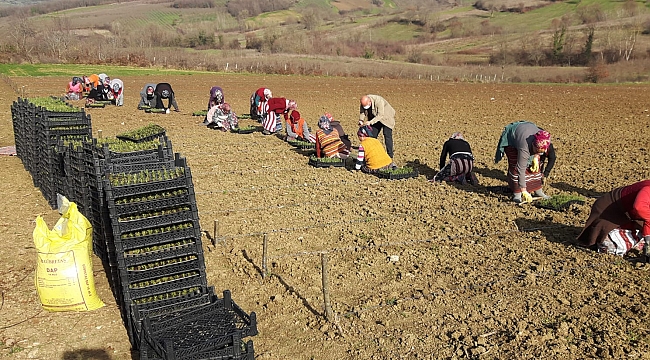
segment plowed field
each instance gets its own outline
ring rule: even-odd
[[[91,110],[94,132],[109,136],[153,122],[165,127],[176,151],[187,157],[193,176],[203,231],[212,232],[214,220],[219,220],[219,238],[216,247],[204,236],[208,282],[219,291],[230,289],[236,302],[245,310],[257,312],[260,334],[253,338],[258,359],[333,359],[460,358],[507,359],[650,358],[650,268],[634,261],[582,250],[569,244],[586,220],[595,195],[650,177],[650,87],[646,85],[589,86],[537,85],[491,85],[364,79],[203,75],[165,78],[125,77],[125,106]],[[131,359],[130,344],[98,257],[93,257],[97,290],[107,306],[89,313],[49,313],[42,311],[33,283],[36,255],[31,236],[36,215],[43,214],[51,227],[57,219],[17,157],[2,157],[0,233],[0,289],[0,354],[18,359]],[[250,94],[260,86],[271,87],[274,95],[297,100],[300,112],[314,130],[321,113],[332,112],[357,144],[358,97],[368,92],[384,96],[398,112],[394,135],[396,164],[417,166],[421,175],[414,179],[391,181],[341,169],[314,169],[307,164],[307,158],[276,137],[257,134],[239,135],[206,129],[191,113],[205,108],[210,86],[223,86],[226,99],[238,113],[247,113]],[[544,190],[549,194],[567,193],[586,196],[586,203],[560,212],[513,204],[506,195],[489,192],[485,187],[505,185],[506,162],[492,163],[496,145],[504,125],[524,118],[551,132],[559,159]],[[478,187],[428,183],[438,167],[441,145],[454,131],[463,131],[477,158]],[[137,112],[138,93],[145,82],[167,81],[173,85],[182,112],[165,115]],[[0,82],[0,146],[13,145],[10,104],[17,97],[6,84]],[[32,96],[59,94],[68,78],[14,78]],[[336,324],[324,320],[320,251],[328,251],[330,296]],[[262,233],[269,233],[269,277],[261,280]]]

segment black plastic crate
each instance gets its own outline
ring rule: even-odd
[[[153,322],[145,317],[142,323],[142,336],[155,350],[163,359],[189,359],[198,354],[230,349],[237,352],[240,338],[258,335],[256,313],[247,314],[232,300],[230,291],[226,290],[222,299],[218,299],[209,305],[200,307],[175,317]],[[236,356],[241,354],[235,352]]]
[[[139,143],[151,141],[157,139],[166,135],[166,131],[162,129],[162,131],[152,135],[137,139],[128,136],[122,135],[117,135],[116,138],[125,141],[129,141],[137,143]]]
[[[151,268],[143,268],[142,270],[120,269],[122,278],[125,278],[128,283],[134,283],[157,278],[164,277],[162,276],[198,271],[205,272],[205,262],[202,254],[197,254],[195,255],[189,255],[183,258],[173,259],[167,259],[179,262],[175,263]],[[144,267],[145,264],[136,266]]]
[[[420,175],[417,169],[414,169],[412,172],[404,174],[395,174],[384,172],[379,171],[376,173],[378,177],[386,179],[395,180],[414,178]]]
[[[125,267],[140,265],[173,258],[178,258],[190,255],[196,255],[200,254],[203,255],[202,243],[197,238],[196,241],[192,244],[174,247],[170,249],[161,250],[149,252],[142,254],[132,255],[119,251],[115,251],[118,266]]]
[[[114,199],[108,199],[108,207],[114,211],[114,215],[132,214],[133,213],[153,211],[158,209],[168,208],[185,205],[196,205],[195,195],[192,189],[187,189],[185,193],[174,196],[164,197],[164,192],[154,193],[140,198],[143,200],[137,201],[115,203]],[[155,199],[157,195],[159,198]],[[147,197],[151,198],[150,201]]]
[[[123,251],[141,248],[152,245],[176,242],[186,239],[200,239],[201,236],[198,219],[192,222],[192,227],[172,231],[168,231],[149,234],[151,235],[142,235],[138,237],[134,236],[122,236],[124,233],[116,233],[114,241],[117,250]]]
[[[110,187],[106,186],[107,197],[118,198],[130,196],[142,195],[156,192],[179,189],[188,188],[192,187],[192,180],[187,168],[186,168],[184,176],[175,179],[138,184],[133,185]]]
[[[153,228],[158,228],[191,221],[198,219],[198,212],[195,206],[183,205],[189,209],[180,211],[175,213],[164,215],[149,217],[135,220],[121,221],[114,217],[112,218],[113,226],[117,227],[114,231],[121,234],[128,232],[140,231]]]
[[[126,298],[133,300],[134,299],[139,299],[171,292],[191,287],[200,286],[207,286],[207,281],[204,268],[190,271],[191,275],[172,280],[171,277],[177,275],[179,276],[184,274],[171,274],[164,276],[170,278],[169,280],[153,285],[148,285],[144,287],[132,287],[137,283],[132,283],[125,279],[122,279],[122,288]],[[147,281],[153,281],[157,279],[152,279]]]
[[[341,159],[338,160],[341,160],[336,162],[328,161],[322,161],[321,158],[316,158],[310,157],[309,161],[309,165],[310,165],[317,168],[340,167],[344,167],[345,165],[345,160]]]

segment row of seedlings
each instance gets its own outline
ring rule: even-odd
[[[90,116],[85,114],[83,110],[69,105],[59,99],[51,97],[43,97],[26,100],[20,99],[12,105],[12,118],[14,126],[14,134],[17,147],[17,153],[26,168],[32,176],[35,186],[39,188],[45,198],[52,207],[56,208],[56,193],[63,193],[65,178],[62,155],[57,149],[58,142],[83,141],[88,139],[92,136],[91,121]]]
[[[253,358],[252,342],[242,345],[241,338],[257,334],[255,314],[247,315],[232,301],[228,291],[221,300],[215,296],[212,288],[207,286],[198,214],[191,173],[185,159],[176,154],[173,161],[130,163],[121,162],[122,157],[112,157],[105,162],[104,188],[111,226],[112,238],[107,242],[108,254],[116,295],[129,336],[134,348],[140,349],[142,359],[184,359]],[[117,138],[141,145],[159,134],[151,126],[121,135]],[[220,327],[215,323],[197,333],[187,329],[220,320]],[[182,324],[186,328],[173,336],[166,332]],[[190,343],[185,337],[193,333]],[[144,323],[148,324],[147,331],[143,327]]]
[[[317,157],[315,152],[316,144],[308,141],[296,140],[287,141],[290,145],[304,153],[304,154],[309,156],[308,164],[314,167],[318,168],[341,167],[345,167],[345,160],[338,158]]]

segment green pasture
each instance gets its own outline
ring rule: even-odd
[[[199,71],[177,70],[172,69],[152,68],[144,68],[121,66],[91,65],[55,64],[0,64],[0,74],[11,76],[28,76],[33,77],[56,76],[77,76],[101,73],[106,73],[116,78],[127,76],[169,75],[193,75],[207,72]]]
[[[392,41],[405,41],[413,39],[419,36],[421,31],[421,27],[413,24],[409,25],[392,22],[380,27],[372,29],[373,37],[377,39],[387,40]]]

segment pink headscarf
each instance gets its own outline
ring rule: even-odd
[[[287,100],[287,109],[292,110],[297,110],[297,104],[295,100]]]
[[[464,140],[464,138],[461,132],[454,132],[450,137],[450,139],[460,139]]]
[[[544,130],[539,130],[534,136],[533,144],[534,148],[536,148],[538,152],[546,152],[546,151],[550,145],[551,141],[551,137],[550,133]]]

